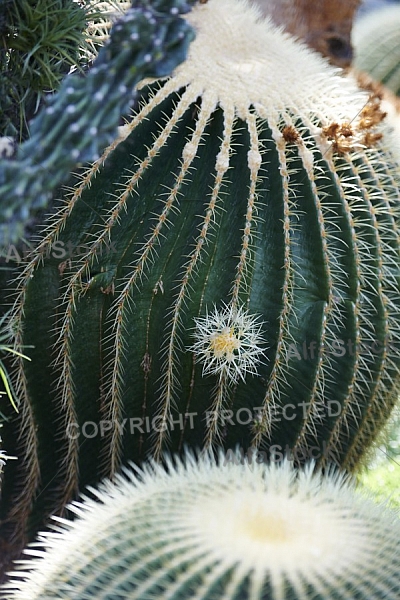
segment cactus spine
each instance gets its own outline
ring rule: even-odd
[[[374,11],[360,18],[355,24],[353,31],[353,41],[355,49],[355,55],[354,66],[361,71],[365,71],[375,80],[382,83],[396,95],[400,96],[400,38],[399,34],[400,22],[400,7],[395,5],[386,7],[378,11]]]
[[[336,472],[323,477],[309,465],[298,473],[288,461],[268,466],[245,461],[232,452],[229,457],[221,455],[219,465],[207,455],[198,462],[188,455],[185,463],[168,461],[167,474],[160,465],[150,464],[141,471],[125,471],[115,485],[105,483],[94,493],[96,498],[73,504],[70,509],[77,519],[73,522],[58,518],[53,532],[42,535],[37,545],[25,551],[33,558],[15,570],[13,580],[0,593],[6,600],[80,600],[92,598],[123,598],[127,600],[185,600],[189,598],[208,600],[326,600],[397,600],[400,592],[400,521],[397,514],[356,492],[350,482]]]
[[[318,456],[321,465],[333,460],[354,470],[390,414],[399,390],[399,167],[392,156],[378,99],[367,95],[314,54],[265,21],[243,0],[211,0],[196,6],[187,18],[198,33],[186,62],[175,70],[172,78],[142,83],[140,107],[100,158],[82,174],[59,212],[49,221],[46,233],[21,275],[15,309],[17,347],[33,345],[30,363],[21,364],[15,386],[20,393],[23,434],[19,448],[9,446],[16,437],[14,428],[8,428],[7,448],[20,456],[19,480],[24,494],[15,500],[12,475],[7,490],[8,505],[14,506],[8,521],[24,531],[30,499],[34,499],[31,527],[45,513],[59,511],[78,489],[115,473],[126,460],[142,461],[149,454],[159,458],[166,448],[179,452],[185,444],[207,448],[240,446],[262,448],[269,454],[289,447],[301,463],[303,455]]]

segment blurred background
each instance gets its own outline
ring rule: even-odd
[[[386,6],[395,4],[399,4],[399,0],[364,0],[361,4],[358,12],[358,16],[361,16],[369,11],[379,9]]]

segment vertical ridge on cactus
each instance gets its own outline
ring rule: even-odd
[[[240,455],[231,451],[230,456],[220,453],[218,461],[206,454],[198,461],[187,453],[184,462],[168,459],[166,468],[154,463],[146,464],[142,470],[124,470],[115,483],[105,482],[96,490],[90,490],[95,497],[71,504],[70,511],[77,518],[73,522],[57,518],[50,531],[40,536],[38,542],[24,551],[31,559],[22,561],[9,582],[0,592],[1,597],[8,600],[49,600],[53,598],[73,600],[117,598],[133,600],[200,598],[204,600],[320,600],[334,598],[338,600],[396,600],[400,591],[398,575],[400,564],[400,522],[398,513],[374,502],[356,491],[352,483],[341,474],[331,471],[323,476],[309,463],[303,471],[297,471],[289,461],[268,465],[244,461]]]
[[[141,461],[147,456],[161,457],[166,448],[179,452],[185,444],[206,448],[257,447],[269,453],[287,448],[302,458],[312,455],[322,467],[332,460],[354,471],[392,411],[399,391],[400,338],[399,285],[399,165],[390,147],[388,131],[378,98],[369,96],[319,57],[265,20],[244,0],[211,0],[196,6],[186,19],[197,33],[186,60],[169,78],[142,81],[140,106],[104,153],[80,175],[61,209],[48,221],[47,229],[20,276],[15,304],[16,348],[32,345],[31,363],[20,364],[14,381],[20,397],[21,424],[16,423],[19,445],[16,449],[14,424],[7,429],[7,447],[21,458],[15,475],[10,471],[3,510],[7,535],[33,530],[44,516],[61,510],[79,489],[115,472],[128,460]],[[249,364],[241,342],[244,324],[235,328],[238,314],[256,325],[248,346],[263,348],[258,361],[235,379],[212,370],[225,343],[234,364]],[[221,333],[218,318],[227,311],[233,319]],[[193,341],[197,322],[206,339]]]

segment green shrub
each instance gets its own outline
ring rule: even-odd
[[[69,507],[76,520],[57,519],[51,531],[41,536],[38,543],[25,551],[32,558],[21,565],[0,595],[7,600],[88,600],[92,598],[135,600],[185,600],[192,598],[209,600],[397,600],[400,592],[400,516],[358,494],[343,475],[331,472],[323,476],[310,466],[298,473],[288,461],[267,466],[250,460],[242,462],[240,455],[232,452],[229,456],[220,454],[218,466],[211,456],[204,456],[197,462],[191,455],[183,462],[167,460],[167,473],[161,465],[149,464],[142,470],[126,470],[114,485],[106,481],[97,491],[91,490],[96,498],[75,503]]]

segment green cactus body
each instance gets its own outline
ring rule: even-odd
[[[290,600],[397,600],[400,592],[400,522],[397,513],[357,493],[351,483],[335,472],[323,477],[309,465],[299,474],[288,461],[267,466],[259,462],[261,455],[245,458],[233,453],[220,457],[220,465],[208,456],[197,461],[188,456],[185,464],[168,461],[168,473],[159,465],[148,465],[140,472],[126,471],[116,484],[105,483],[94,493],[96,498],[73,504],[70,509],[76,518],[74,522],[58,519],[52,532],[40,536],[38,544],[25,551],[32,559],[21,562],[11,581],[0,593],[5,600],[81,600],[85,599],[166,600]]]
[[[375,80],[384,84],[396,95],[400,96],[400,38],[399,34],[400,22],[400,6],[388,6],[381,10],[370,13],[356,21],[353,31],[353,41],[355,53],[354,66],[361,71],[365,71],[372,76]]]
[[[26,518],[28,502],[35,498],[31,518],[59,510],[79,488],[115,473],[126,460],[140,461],[148,455],[160,457],[165,449],[181,451],[185,444],[206,448],[257,447],[271,455],[289,448],[299,462],[310,454],[322,464],[333,461],[353,471],[391,413],[399,388],[399,170],[385,141],[385,125],[378,104],[321,59],[256,16],[258,12],[239,0],[211,0],[195,7],[188,18],[198,34],[186,62],[169,79],[142,83],[142,101],[131,122],[120,129],[120,136],[82,176],[58,213],[48,223],[47,231],[20,278],[16,305],[17,347],[34,345],[29,362],[21,364],[15,385],[21,399],[20,413],[23,426],[19,449],[12,446],[16,431],[10,426],[3,436],[11,453],[19,452],[20,462],[10,464],[5,496],[18,528]],[[23,486],[23,495],[11,501],[15,479]]]

